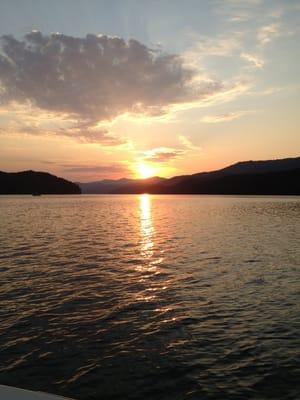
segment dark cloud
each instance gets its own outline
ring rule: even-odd
[[[150,48],[135,40],[125,41],[122,38],[88,34],[84,39],[58,34],[44,35],[40,32],[33,31],[20,40],[8,35],[1,37],[0,72],[1,91],[0,98],[3,105],[12,102],[29,103],[41,109],[58,113],[62,113],[83,123],[95,124],[95,121],[111,119],[125,112],[147,113],[153,115],[163,113],[169,105],[199,100],[222,90],[222,85],[217,81],[201,82],[194,86],[193,79],[197,72],[185,66],[181,57],[173,54],[166,54]],[[87,136],[93,138],[91,131]]]
[[[115,135],[104,128],[96,128],[92,126],[89,126],[89,123],[83,123],[77,124],[71,128],[61,128],[54,133],[57,135],[68,137],[78,140],[83,143],[101,143],[102,145],[111,146],[121,145],[127,143],[126,139]]]
[[[41,123],[38,122],[38,118],[34,117],[22,116],[21,118],[16,115],[12,120],[4,122],[3,126],[0,125],[0,134],[15,133],[20,134],[27,134],[35,136],[46,135],[56,137],[67,137],[83,143],[97,143],[106,146],[113,146],[122,145],[128,143],[127,139],[123,137],[117,136],[105,128],[98,127],[92,124],[88,121],[73,121],[73,125],[67,127],[59,126],[59,120],[56,127],[46,127]]]
[[[83,165],[63,164],[61,166],[64,172],[71,173],[88,173],[86,174],[94,173],[107,174],[107,173],[111,174],[128,173],[128,168],[126,165],[120,164],[98,165],[97,166]]]
[[[141,159],[144,161],[162,163],[166,163],[182,157],[191,151],[195,151],[199,152],[201,149],[201,147],[193,144],[186,136],[180,135],[178,138],[180,143],[180,147],[175,148],[167,147],[159,147],[148,150],[141,153]]]
[[[185,154],[186,150],[182,149],[168,148],[160,147],[162,148],[156,148],[148,151],[144,153],[143,160],[145,161],[162,163],[171,161]]]

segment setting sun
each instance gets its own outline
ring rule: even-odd
[[[155,174],[155,169],[147,164],[141,163],[142,164],[138,164],[137,168],[139,176],[143,179],[146,179],[154,176]]]

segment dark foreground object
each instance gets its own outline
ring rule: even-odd
[[[82,189],[76,184],[66,180],[44,172],[27,171],[15,173],[0,172],[0,194],[32,194],[36,196],[43,194],[80,194]]]
[[[41,391],[36,392],[24,390],[19,388],[2,385],[0,385],[0,397],[1,399],[10,400],[65,400],[69,400],[65,397],[60,397],[46,393],[40,392]]]

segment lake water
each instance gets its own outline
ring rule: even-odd
[[[299,333],[300,197],[154,196],[89,196],[1,196],[0,205],[0,383],[29,389],[46,391],[80,399],[173,399],[219,399],[295,399],[300,397]]]

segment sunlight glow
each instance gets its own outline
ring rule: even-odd
[[[143,163],[139,163],[141,164],[138,164],[137,168],[139,176],[143,179],[146,179],[154,176],[155,174],[155,168],[150,166],[150,165]]]

